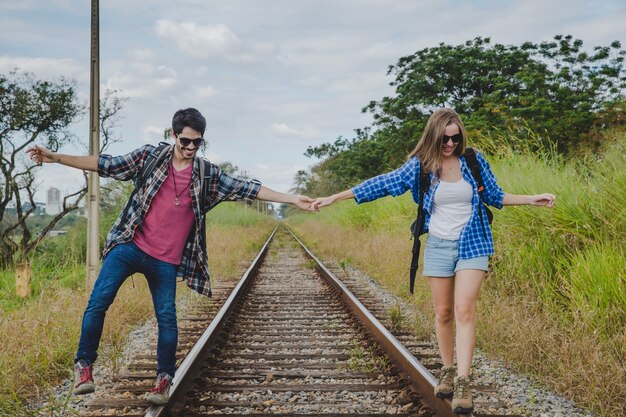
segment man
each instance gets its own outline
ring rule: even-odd
[[[173,147],[163,148],[163,156],[156,159],[157,147],[146,145],[126,155],[114,157],[104,154],[97,156],[74,156],[54,153],[40,146],[31,147],[26,151],[35,163],[58,163],[83,170],[96,171],[103,177],[110,177],[120,180],[135,180],[137,187],[109,233],[103,255],[104,261],[83,317],[80,341],[75,358],[74,373],[75,377],[74,394],[92,393],[95,388],[92,371],[102,333],[105,314],[126,278],[135,273],[141,273],[146,277],[152,297],[158,325],[157,360],[158,364],[156,385],[147,396],[149,402],[156,405],[165,404],[169,398],[169,391],[175,372],[175,358],[178,336],[175,305],[176,277],[181,276],[187,280],[187,285],[202,294],[211,296],[204,224],[204,214],[220,202],[227,200],[241,200],[250,203],[255,199],[296,204],[301,209],[313,210],[308,197],[280,193],[263,186],[255,181],[242,181],[226,175],[216,166],[195,155],[203,142],[206,121],[197,109],[189,108],[175,112],[172,122]],[[142,168],[148,159],[156,162],[151,172],[142,178]]]

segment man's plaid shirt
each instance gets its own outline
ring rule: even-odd
[[[210,167],[210,172],[203,181],[208,181],[207,195],[203,196],[205,213],[202,213],[201,203],[200,168],[199,158],[197,156],[194,161],[190,191],[194,216],[194,224],[187,239],[177,274],[185,279],[189,287],[206,296],[211,296],[211,292],[204,222],[204,214],[222,201],[242,200],[249,204],[255,199],[261,185],[254,181],[243,181],[226,175],[216,166],[205,161]],[[171,150],[155,167],[151,174],[129,202],[118,218],[107,236],[106,244],[102,257],[106,256],[115,245],[132,241],[136,230],[146,216],[152,200],[166,179],[172,155]],[[126,181],[131,179],[136,180],[148,155],[156,149],[154,145],[147,145],[121,156],[100,155],[98,163],[98,172],[100,176]]]
[[[463,229],[459,238],[459,246],[458,255],[460,259],[465,259],[494,254],[494,248],[493,239],[485,208],[481,202],[478,192],[478,187],[463,156],[460,156],[461,170],[464,180],[471,184],[473,189],[472,208],[472,215]],[[398,196],[410,189],[414,202],[419,203],[419,188],[420,162],[416,157],[412,157],[402,166],[396,170],[367,180],[352,189],[357,203],[368,202],[387,195]],[[497,183],[488,163],[480,153],[476,152],[484,185],[483,198],[484,202],[499,209],[502,208],[504,193]],[[440,182],[435,182],[435,175],[431,172],[431,187],[424,195],[425,228],[427,232],[433,204],[433,198]],[[482,222],[479,214],[479,210],[482,210]]]

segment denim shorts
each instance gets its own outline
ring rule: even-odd
[[[462,270],[472,269],[488,271],[489,256],[483,256],[466,259],[458,259],[458,240],[449,240],[441,239],[432,235],[428,235],[425,248],[423,275],[433,277],[449,277],[454,276],[457,271]]]

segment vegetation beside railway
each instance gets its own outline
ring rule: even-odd
[[[33,257],[33,294],[25,300],[17,299],[15,295],[13,270],[0,271],[0,304],[6,311],[1,314],[0,326],[0,417],[28,415],[26,404],[29,400],[45,398],[47,390],[71,375],[72,359],[78,341],[82,316],[89,294],[84,284],[85,268],[85,225],[80,225],[63,237],[47,240]],[[263,244],[275,222],[268,216],[237,203],[226,203],[220,205],[207,216],[209,259],[213,281],[238,279]],[[129,331],[153,315],[151,298],[145,280],[140,276],[135,276],[124,284],[116,301],[108,312],[101,347],[99,363],[110,365],[118,359]],[[120,211],[114,206],[102,221],[102,235],[104,236]],[[200,298],[180,282],[177,298]]]
[[[602,153],[566,160],[556,152],[540,152],[520,149],[507,145],[512,139],[506,136],[472,136],[469,142],[487,153],[500,184],[508,192],[523,194],[552,190],[558,197],[554,210],[536,210],[526,207],[508,207],[495,213],[493,227],[496,244],[496,253],[479,302],[478,343],[483,352],[511,363],[516,369],[534,374],[541,383],[562,393],[602,416],[622,415],[625,411],[623,399],[626,395],[626,276],[623,238],[626,233],[626,130],[605,131],[605,148]],[[429,289],[421,279],[412,299],[408,291],[408,269],[412,244],[408,227],[415,216],[416,208],[408,193],[398,198],[387,198],[359,206],[352,201],[338,203],[313,216],[297,215],[289,218],[288,223],[317,254],[347,267],[351,265],[366,272],[393,293],[410,301],[433,318]],[[434,325],[416,323],[417,328],[429,335]]]

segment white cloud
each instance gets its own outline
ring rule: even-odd
[[[288,192],[292,186],[294,177],[298,171],[307,169],[307,166],[296,164],[291,165],[279,164],[255,164],[249,172],[253,178],[255,178],[261,181],[263,185],[280,192]]]
[[[172,90],[179,84],[179,78],[177,72],[172,68],[162,65],[153,65],[149,63],[120,61],[112,65],[113,72],[107,79],[105,83],[105,88],[115,90],[120,90],[124,96],[132,98],[146,98],[155,97]]]
[[[214,55],[228,55],[241,46],[241,40],[225,25],[221,24],[211,26],[207,25],[203,26],[192,22],[176,22],[165,19],[161,19],[156,22],[155,29],[157,34],[162,37],[174,41],[181,50],[190,55],[198,57],[204,57]]]
[[[161,126],[149,125],[141,128],[141,141],[145,143],[150,143],[155,144],[155,138],[159,138],[162,140],[166,126]]]
[[[307,127],[300,129],[293,128],[284,123],[273,123],[270,129],[271,133],[275,135],[280,137],[295,138],[306,139],[319,138],[322,134],[320,130],[311,127]]]
[[[195,58],[219,58],[238,63],[254,63],[259,61],[262,57],[269,56],[276,51],[276,46],[269,42],[247,42],[241,39],[226,24],[203,25],[192,22],[181,22],[164,19],[159,19],[155,25],[155,32],[161,37],[174,42],[181,51]]]
[[[203,0],[109,0],[101,3],[101,79],[104,87],[119,89],[128,98],[122,113],[125,125],[118,130],[125,140],[112,146],[112,153],[123,154],[147,141],[157,144],[176,109],[191,106],[198,108],[207,118],[208,157],[212,162],[229,161],[251,173],[275,189],[287,191],[296,171],[284,165],[314,163],[302,155],[307,147],[353,135],[353,129],[371,125],[371,115],[359,112],[369,102],[394,93],[386,70],[400,58],[427,47],[435,47],[441,42],[457,45],[477,36],[490,36],[493,43],[515,44],[548,40],[556,33],[569,33],[585,41],[585,47],[607,44],[614,39],[626,39],[624,0],[553,0],[532,0],[463,2],[444,0],[435,7],[427,0],[360,0],[295,2],[291,0],[207,2]],[[89,6],[76,8],[75,0],[26,0],[14,2],[0,0],[0,45],[0,70],[7,71],[18,65],[49,78],[63,75],[79,79],[77,90],[80,97],[89,98]],[[82,126],[77,135],[84,138],[87,129]]]
[[[202,153],[202,156],[210,161],[211,163],[218,164],[219,164],[226,161],[217,154],[217,153],[210,151],[206,151]]]
[[[200,99],[204,99],[209,98],[215,96],[216,92],[216,90],[212,87],[208,85],[206,86],[198,87],[194,90],[196,94],[196,96]]]
[[[78,64],[74,59],[64,58],[23,57],[25,56],[13,57],[4,55],[0,57],[0,72],[7,73],[17,68],[21,71],[31,72],[38,77],[47,78],[57,78],[62,77],[80,79],[80,81],[88,80],[89,74],[86,68]]]
[[[142,61],[149,61],[153,60],[156,56],[155,52],[150,48],[138,48],[132,49],[127,51],[127,54],[130,59]]]

